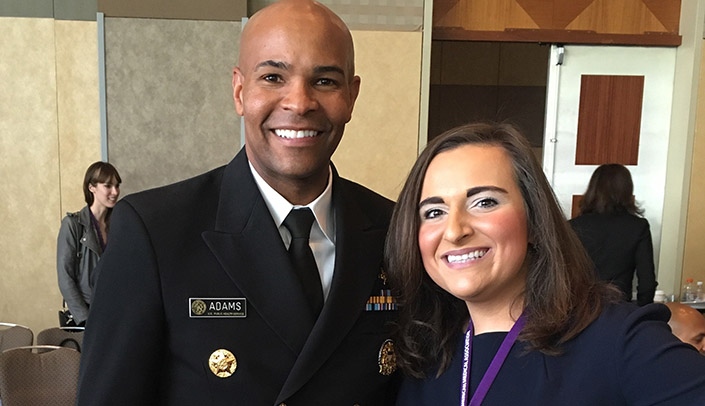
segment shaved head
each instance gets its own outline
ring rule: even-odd
[[[320,34],[322,40],[328,42],[328,46],[341,48],[347,55],[347,68],[351,80],[354,75],[354,48],[351,33],[342,19],[324,5],[312,0],[281,0],[256,12],[246,23],[242,33],[238,65],[242,67],[247,62],[253,46],[258,47],[263,45],[255,39],[264,32],[270,32],[278,29],[283,35],[289,31],[297,31],[309,36]]]
[[[668,323],[672,330],[673,334],[677,336],[682,341],[688,343],[694,346],[701,354],[705,354],[705,316],[695,309],[690,306],[675,302],[665,304],[671,309],[671,317]]]

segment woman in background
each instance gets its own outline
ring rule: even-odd
[[[659,304],[640,307],[620,302],[618,290],[596,279],[589,258],[566,220],[526,138],[510,125],[474,124],[454,128],[430,142],[413,167],[398,200],[388,234],[385,257],[390,280],[400,300],[398,333],[395,342],[398,367],[405,373],[396,404],[401,405],[667,405],[705,404],[705,357],[672,335],[666,323],[670,315],[666,307]]]
[[[621,292],[624,300],[632,301],[632,282],[636,271],[638,281],[637,288],[637,305],[643,305],[652,303],[657,284],[655,274],[652,240],[648,221],[642,217],[644,211],[636,205],[633,193],[633,183],[629,170],[621,164],[601,164],[592,174],[588,187],[580,203],[580,215],[569,222],[578,235],[594,264],[599,278],[617,286]]]
[[[93,271],[107,244],[111,212],[120,195],[121,178],[115,167],[108,163],[99,161],[89,165],[84,177],[83,189],[86,206],[78,212],[67,214],[62,221],[57,240],[57,265],[59,288],[76,325],[83,326],[87,318],[95,277]]]

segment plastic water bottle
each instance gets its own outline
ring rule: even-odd
[[[701,302],[705,301],[705,292],[703,289],[703,282],[701,281],[697,281],[696,286],[695,301],[697,302]]]
[[[655,293],[653,300],[656,303],[665,303],[667,302],[667,298],[664,291],[662,290],[656,290]]]
[[[683,288],[681,301],[684,302],[694,302],[696,297],[695,294],[695,289],[693,286],[693,279],[691,278],[687,278],[686,283]]]

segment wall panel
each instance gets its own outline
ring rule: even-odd
[[[3,190],[0,196],[0,257],[2,261],[0,268],[0,319],[26,325],[33,329],[43,328],[56,319],[61,300],[56,283],[56,265],[55,248],[60,206],[56,87],[54,19],[0,18],[0,88],[0,177],[3,181]]]
[[[688,210],[683,261],[683,270],[682,275],[683,279],[692,278],[705,281],[705,249],[703,249],[705,240],[705,201],[705,177],[701,175],[705,172],[705,59],[701,59],[701,63],[699,68],[700,84],[697,93],[697,115],[692,156],[692,162],[690,188],[688,203]],[[705,41],[700,41],[699,46],[705,49]]]
[[[424,6],[424,0],[319,0],[342,18],[351,30],[388,31],[419,31],[423,28]],[[248,0],[248,10],[250,15],[264,7],[277,1],[275,0]]]
[[[0,2],[0,16],[7,17],[17,17],[40,18],[53,18],[53,0],[15,0],[13,1],[4,1]]]
[[[421,48],[422,34],[418,32],[387,32],[353,31],[356,50],[356,72],[361,78],[361,88],[352,119],[333,159],[341,175],[356,181],[394,200],[398,197],[403,182],[417,155],[421,76]]]
[[[57,89],[56,93],[58,121],[61,201],[61,213],[77,211],[85,204],[82,188],[82,182],[86,168],[93,162],[101,159],[98,83],[97,41],[97,26],[95,22],[73,21],[55,21],[56,43]]]
[[[125,194],[181,180],[229,162],[239,148],[240,130],[232,99],[231,77],[236,61],[241,22],[105,18],[108,155],[110,162],[117,166],[123,179],[123,193]]]
[[[644,82],[644,76],[636,75],[621,76],[617,75],[582,75],[581,80],[575,165],[598,165],[608,163],[619,163],[625,165],[637,165],[639,161],[639,139],[642,109]]]
[[[509,41],[532,42],[546,42],[570,44],[607,44],[677,46],[681,44],[679,33],[679,18],[682,0],[661,1],[655,0],[450,0],[433,0],[433,37],[437,40]]]
[[[432,83],[430,87],[430,95],[428,133],[430,139],[451,128],[471,121],[484,120],[512,122],[521,128],[534,147],[542,146],[545,110],[547,67],[549,47],[537,44],[497,42],[455,41],[432,41],[432,50],[434,58],[431,69]]]
[[[98,6],[98,11],[109,17],[159,18],[168,19],[238,21],[247,16],[247,0],[201,0],[197,1],[185,0],[97,0]]]

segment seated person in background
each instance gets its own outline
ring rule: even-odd
[[[690,344],[696,348],[701,354],[705,355],[705,316],[691,306],[676,302],[671,302],[666,304],[671,311],[671,317],[668,323],[670,326],[674,335],[684,342]]]
[[[633,193],[634,185],[629,170],[621,164],[603,164],[598,167],[592,175],[585,193],[580,203],[580,215],[569,222],[577,234],[593,262],[600,279],[612,283],[621,290],[626,301],[632,301],[632,283],[635,271],[638,279],[637,294],[637,304],[641,306],[652,303],[657,284],[655,274],[652,242],[649,223],[643,216],[643,211],[635,202]]]

